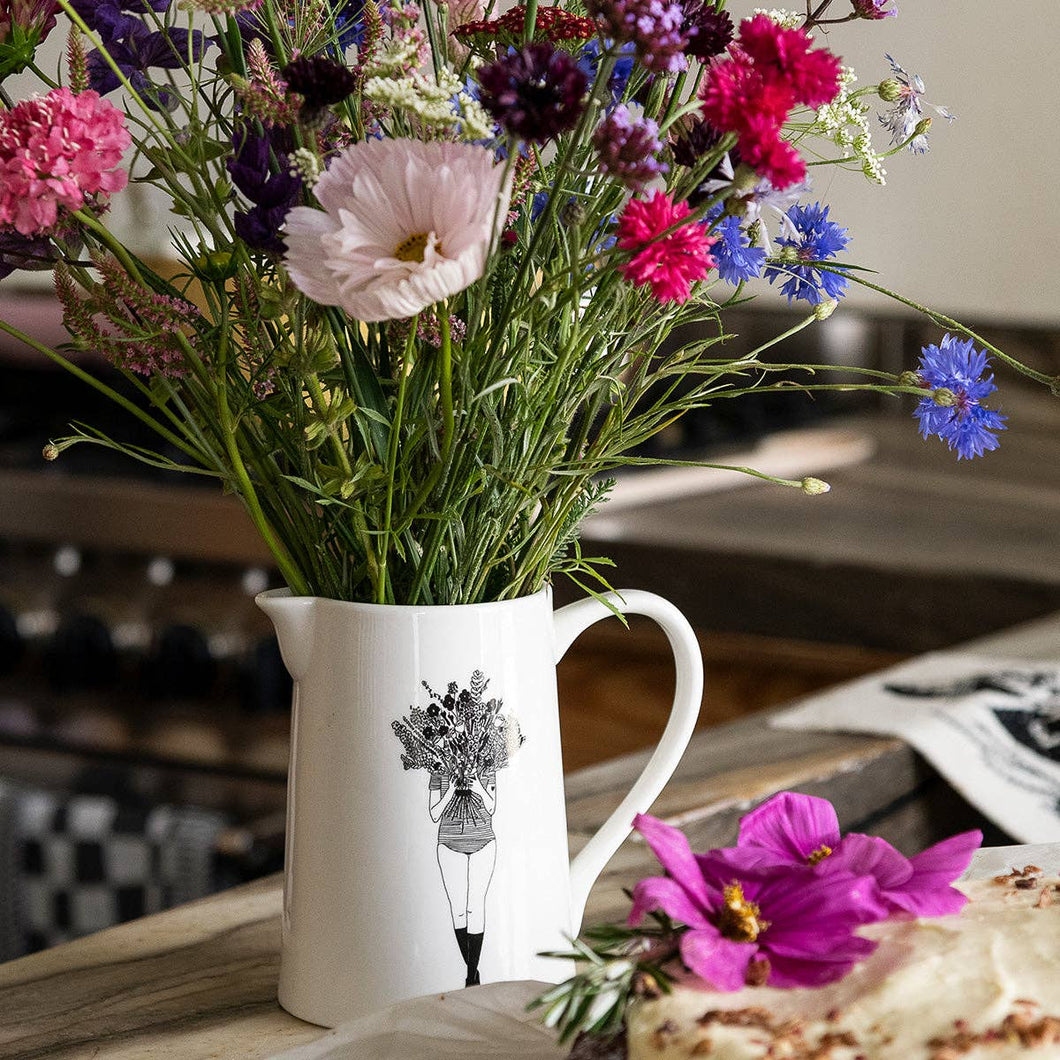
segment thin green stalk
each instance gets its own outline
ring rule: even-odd
[[[393,534],[392,522],[394,489],[405,400],[411,358],[417,334],[419,318],[418,313],[412,318],[403,356],[399,367],[399,382],[396,406],[391,428],[387,460],[387,483],[383,529],[383,541],[379,563],[379,572],[376,590],[376,603],[387,603],[389,570],[389,556]]]

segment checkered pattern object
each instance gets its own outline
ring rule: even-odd
[[[7,803],[7,813],[0,812],[0,844],[0,856],[11,855],[10,867],[0,875],[0,959],[32,952],[208,894],[215,890],[214,853],[217,834],[227,823],[220,814],[190,807],[132,805],[104,795],[76,795],[0,785],[0,801]]]

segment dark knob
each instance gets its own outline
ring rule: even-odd
[[[45,667],[53,687],[59,692],[88,691],[102,688],[114,682],[117,671],[117,655],[108,628],[100,619],[90,615],[72,615],[62,621],[55,633],[45,655]]]
[[[292,681],[284,665],[275,636],[268,636],[259,640],[250,652],[244,678],[244,707],[249,713],[264,714],[286,712],[291,707]]]
[[[16,621],[11,612],[4,606],[0,604],[0,675],[9,673],[16,667],[22,656],[23,644],[18,632]]]
[[[192,698],[206,696],[211,692],[216,676],[216,664],[204,634],[193,626],[182,624],[175,624],[164,628],[157,640],[149,660],[146,673],[148,690],[152,695],[162,698]]]

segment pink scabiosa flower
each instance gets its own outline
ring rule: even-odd
[[[858,926],[886,918],[887,910],[877,897],[874,878],[838,873],[823,877],[806,865],[732,865],[716,852],[694,856],[682,832],[648,815],[638,815],[634,823],[668,874],[642,880],[635,886],[629,924],[635,927],[648,911],[659,909],[688,928],[680,938],[680,957],[691,971],[720,990],[734,991],[751,982],[781,987],[816,986],[837,980],[875,950],[875,943],[854,933]]]
[[[638,286],[650,284],[653,297],[659,302],[672,301],[683,303],[689,298],[691,282],[703,279],[714,264],[710,249],[715,240],[701,223],[694,221],[682,225],[661,239],[656,237],[691,214],[687,202],[674,203],[667,193],[657,190],[650,199],[631,199],[624,208],[617,227],[617,245],[619,249],[633,252],[631,259],[620,268],[624,278]]]
[[[662,147],[657,123],[649,118],[635,118],[624,104],[618,104],[594,131],[593,142],[598,154],[601,171],[613,176],[635,191],[641,191],[645,185],[655,177],[668,171],[668,166],[656,158]]]
[[[871,876],[877,883],[880,899],[890,912],[905,912],[917,916],[940,916],[960,912],[967,898],[951,885],[967,868],[982,839],[982,832],[970,831],[951,837],[908,859],[883,839],[852,832],[842,837],[834,807],[825,799],[784,791],[765,802],[741,820],[737,848],[718,853],[737,864],[813,866],[819,875]]]
[[[360,141],[338,155],[313,189],[323,209],[296,207],[287,214],[284,233],[287,271],[297,288],[319,304],[339,306],[353,318],[366,322],[405,319],[466,289],[482,276],[494,233],[507,216],[510,187],[490,150],[473,144],[397,139]]]
[[[131,141],[123,113],[91,90],[75,94],[65,87],[22,102],[10,110],[0,112],[0,225],[10,226],[24,236],[43,234],[55,228],[61,212],[74,211],[90,203],[99,203],[126,186],[129,175],[117,166]]]

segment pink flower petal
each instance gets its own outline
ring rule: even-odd
[[[709,905],[709,897],[701,870],[690,848],[688,840],[681,831],[650,815],[638,814],[634,819],[633,826],[644,838],[663,867],[702,908]]]
[[[753,943],[734,942],[723,937],[714,929],[710,929],[688,931],[681,940],[681,956],[687,966],[697,975],[719,990],[730,992],[744,988],[748,963],[759,948]]]
[[[911,877],[899,887],[885,891],[885,897],[898,908],[917,916],[938,916],[955,914],[963,908],[967,900],[963,894],[951,885],[967,868],[975,851],[982,843],[982,833],[976,829],[943,840],[910,859],[913,871]]]
[[[769,986],[789,988],[821,986],[842,979],[865,954],[854,958],[829,962],[804,959],[778,955],[769,955],[771,969],[768,981]]]
[[[629,926],[635,926],[640,923],[646,913],[659,908],[674,919],[692,928],[705,928],[711,925],[701,907],[697,905],[678,882],[668,877],[653,877],[641,880],[636,884],[633,894],[633,903],[628,920]]]
[[[907,882],[913,874],[913,866],[908,859],[882,838],[855,833],[850,833],[843,838],[832,856],[824,858],[817,866],[818,874],[827,874],[831,872],[844,871],[854,876],[873,876],[882,891],[899,887]]]
[[[741,819],[738,843],[740,847],[756,846],[772,852],[781,860],[804,864],[811,854],[823,846],[835,849],[840,841],[839,823],[834,808],[826,799],[789,792],[782,792],[762,804]]]

